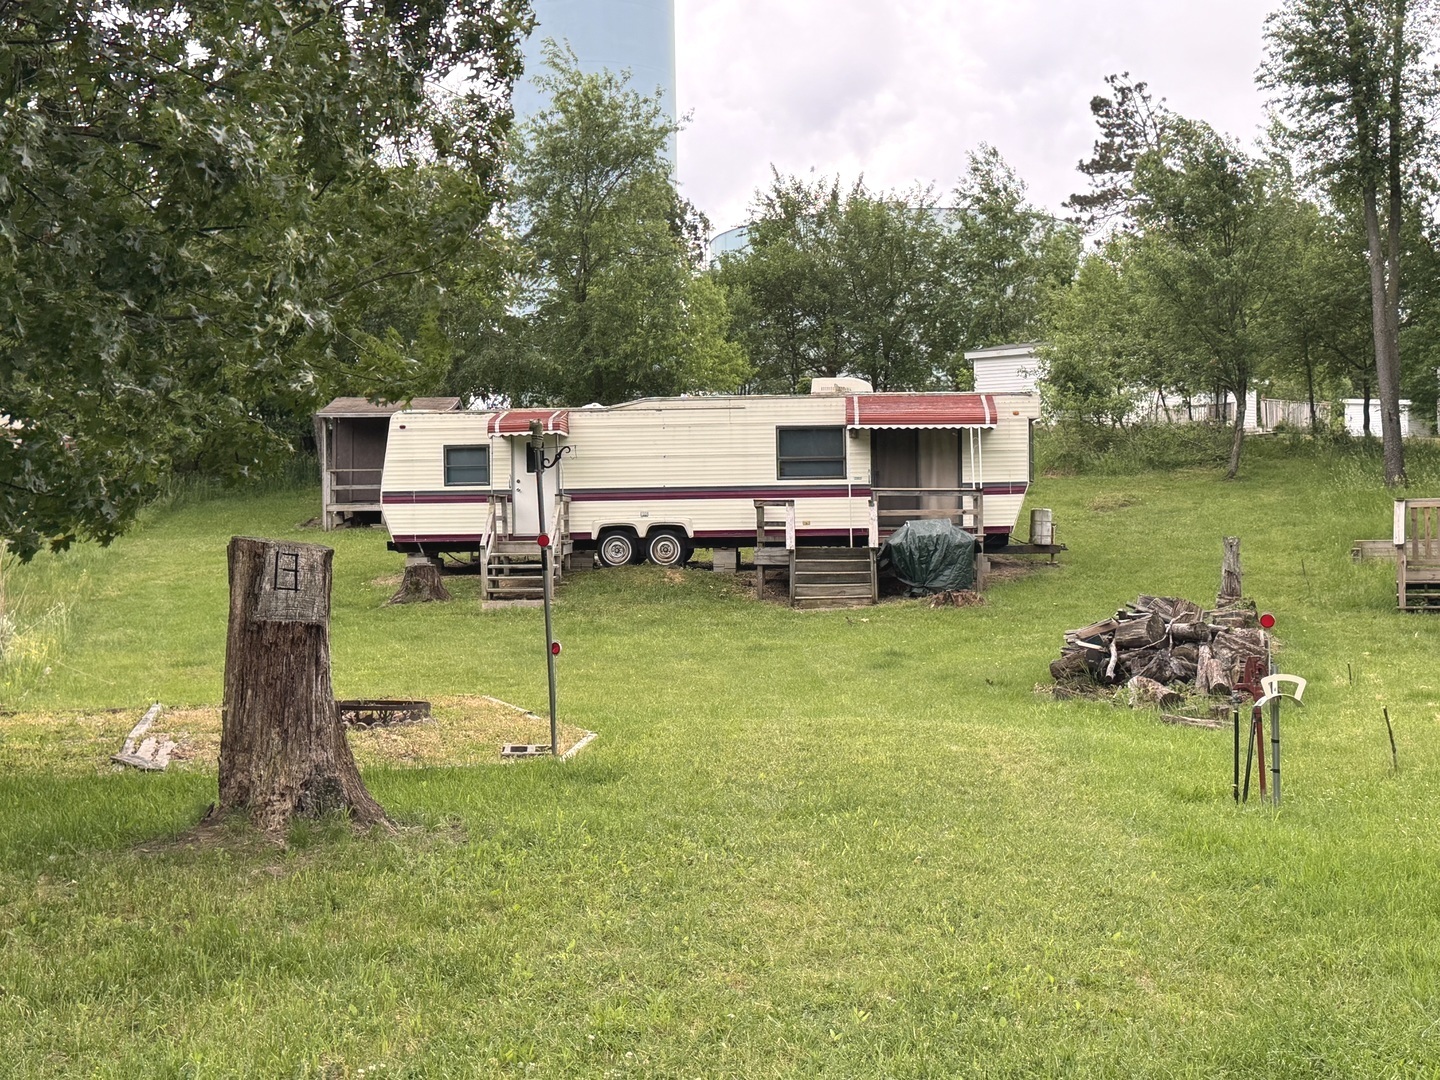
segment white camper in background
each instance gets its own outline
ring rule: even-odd
[[[1031,477],[1031,423],[1038,417],[1039,399],[1033,394],[873,393],[861,380],[817,379],[809,396],[712,396],[639,400],[609,407],[485,412],[398,412],[392,417],[382,483],[382,514],[395,550],[426,555],[485,552],[537,536],[540,501],[558,551],[595,550],[604,566],[649,559],[664,566],[682,564],[695,546],[725,549],[757,545],[757,515],[766,503],[785,520],[786,547],[875,547],[908,517],[948,517],[982,534],[988,548],[1003,546],[1013,529]],[[562,454],[557,467],[543,471],[544,494],[537,498],[531,431],[537,421],[543,432],[547,459]]]

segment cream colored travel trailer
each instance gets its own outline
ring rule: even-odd
[[[1014,527],[1031,477],[1031,424],[1039,414],[1035,394],[873,393],[858,379],[817,380],[809,396],[710,396],[639,400],[609,407],[483,412],[405,411],[392,416],[382,482],[382,511],[394,550],[427,555],[489,552],[502,542],[536,541],[541,503],[558,551],[595,551],[604,566],[649,560],[666,566],[685,562],[694,546],[728,549],[757,545],[757,518],[767,514],[788,547],[875,547],[909,517],[949,517],[984,536],[988,548],[1003,546]],[[541,471],[545,492],[537,496],[531,428],[539,423],[548,460],[559,457],[556,467]]]

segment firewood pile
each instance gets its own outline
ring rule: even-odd
[[[1050,664],[1050,674],[1061,685],[1082,684],[1129,688],[1132,705],[1172,706],[1188,694],[1228,696],[1243,677],[1247,658],[1267,655],[1266,633],[1258,627],[1254,608],[1239,604],[1208,610],[1185,598],[1142,595],[1108,619],[1067,632],[1060,657]]]

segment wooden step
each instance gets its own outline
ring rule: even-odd
[[[802,586],[797,583],[794,593],[797,597],[803,594],[809,596],[856,595],[870,596],[869,581],[862,583],[807,583]]]
[[[856,584],[868,587],[871,581],[871,575],[868,569],[837,571],[810,571],[797,568],[795,578],[797,585],[804,583],[819,584]]]
[[[874,601],[868,595],[862,598],[832,597],[810,597],[796,598],[793,604],[794,608],[807,610],[851,608],[874,605]]]

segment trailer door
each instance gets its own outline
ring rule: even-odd
[[[539,533],[539,513],[535,487],[538,470],[530,438],[513,437],[509,439],[512,458],[512,491],[513,533],[518,536],[533,537]],[[546,530],[554,531],[560,487],[560,466],[543,471]],[[558,448],[547,439],[545,452],[547,457],[553,456]]]

